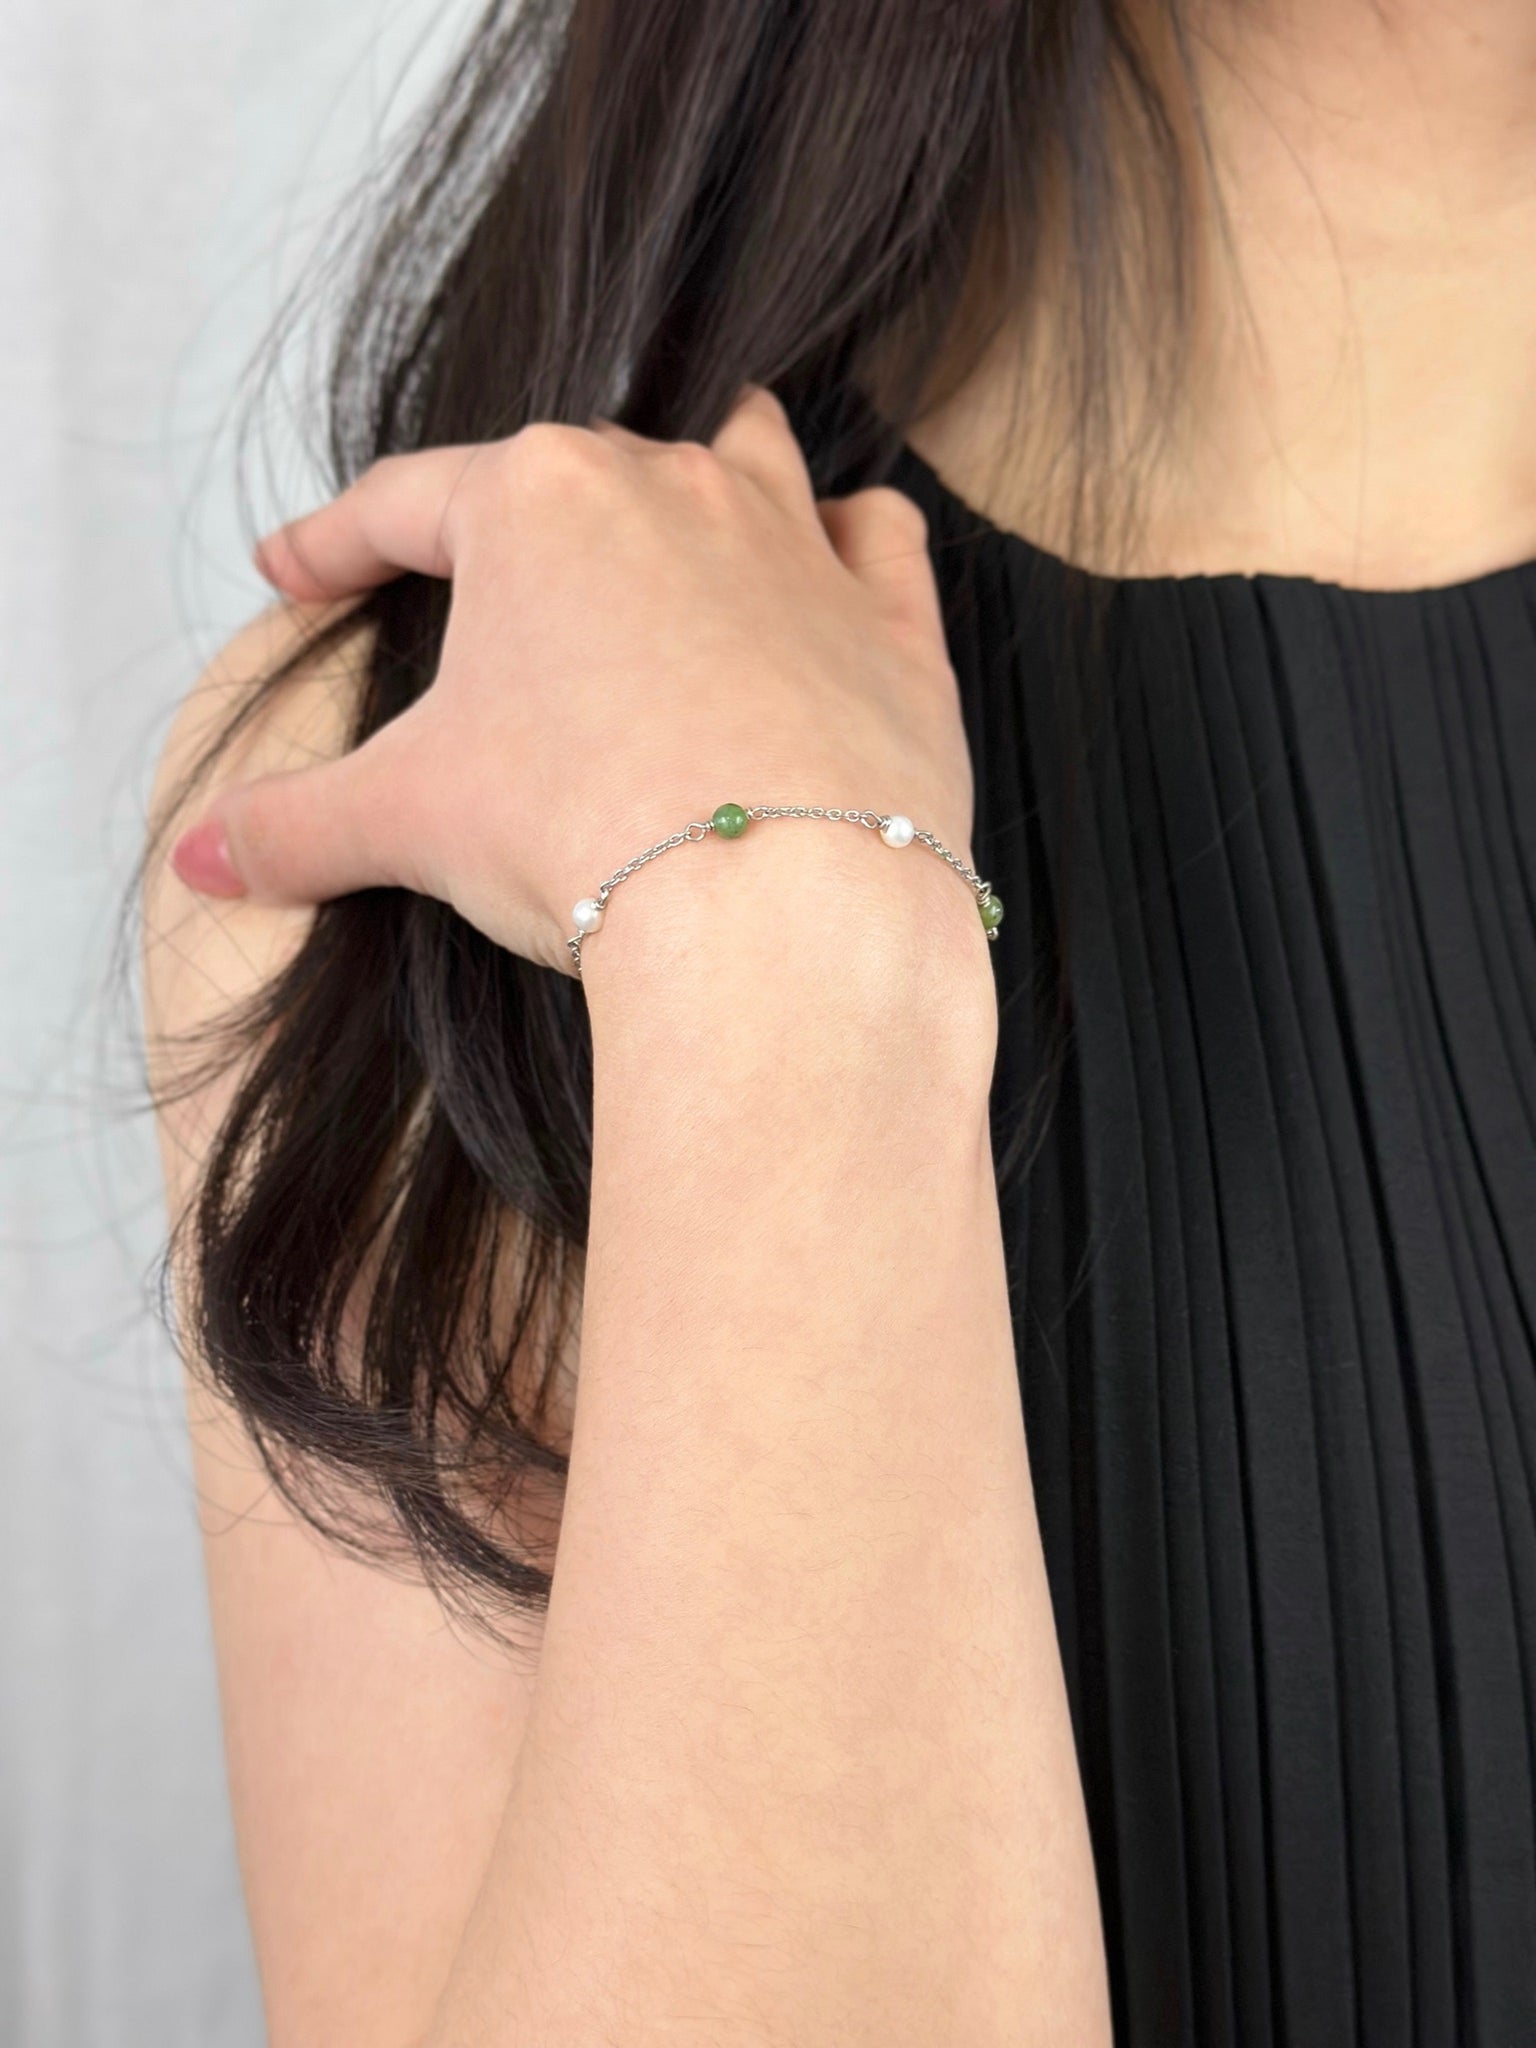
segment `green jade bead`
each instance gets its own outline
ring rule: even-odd
[[[981,922],[989,937],[995,934],[1003,918],[1004,908],[1002,900],[994,894],[990,894],[977,905]]]

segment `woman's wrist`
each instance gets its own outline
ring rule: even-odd
[[[718,805],[707,820],[694,819],[639,850],[605,879],[592,895],[578,899],[570,912],[574,930],[565,942],[576,973],[580,974],[585,942],[602,927],[611,896],[636,874],[685,847],[721,842],[734,843],[755,828],[788,822],[843,826],[856,831],[876,833],[884,845],[897,853],[917,844],[941,862],[972,892],[982,928],[990,942],[997,938],[1005,907],[990,885],[969,863],[930,830],[916,825],[907,815],[816,804],[742,804],[728,800]]]
[[[893,852],[875,834],[813,821],[787,820],[756,827],[739,841],[687,846],[631,877],[583,948],[583,978],[599,1059],[609,1045],[650,1045],[658,1059],[685,1045],[711,1066],[757,1057],[774,1046],[820,1068],[861,1069],[872,1079],[917,1067],[988,1084],[995,1044],[996,1006],[992,958],[973,892],[948,866],[919,844]]]

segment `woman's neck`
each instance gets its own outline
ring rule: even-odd
[[[1143,478],[1135,538],[1090,565],[1129,574],[1268,569],[1379,588],[1456,581],[1536,554],[1536,17],[1523,0],[1294,0],[1286,10],[1211,7],[1193,32],[1194,60],[1221,203],[1202,211],[1199,301],[1177,416]],[[998,520],[1057,550],[1072,551],[1065,491],[1016,439],[1001,463],[1018,351],[1002,343],[956,395],[918,422],[911,440],[953,484]]]

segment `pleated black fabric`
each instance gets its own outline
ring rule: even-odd
[[[1025,1415],[1102,1891],[1119,2041],[1131,2048],[1511,2048],[1536,2041],[1536,1344],[1536,566],[1424,593],[1368,593],[1291,578],[1088,579],[976,516],[907,448],[891,478],[925,509],[976,768],[978,861],[1008,906],[996,954],[1004,1011],[995,1110]]]

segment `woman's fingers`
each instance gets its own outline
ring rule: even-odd
[[[767,388],[748,385],[708,448],[715,458],[738,474],[747,477],[785,510],[809,520],[815,519],[814,490],[804,458],[781,403]],[[590,429],[610,444],[639,457],[665,459],[680,453],[699,454],[699,444],[651,439],[611,421],[596,418]]]
[[[409,571],[447,579],[454,569],[454,505],[477,463],[515,464],[532,434],[580,439],[580,429],[544,427],[499,443],[451,446],[381,460],[334,500],[264,536],[256,551],[256,565],[271,584],[297,602],[316,602],[362,593]],[[811,480],[781,404],[764,388],[750,387],[711,444],[717,458],[755,482],[787,510],[813,519],[815,507]],[[632,452],[666,453],[669,447],[604,422],[595,425],[597,436]]]
[[[878,596],[889,614],[931,637],[941,652],[945,643],[941,608],[927,544],[927,523],[921,511],[903,492],[888,486],[878,486],[841,498],[822,500],[816,508],[833,547],[847,568]]]
[[[292,599],[307,603],[370,590],[407,570],[446,579],[452,572],[450,508],[474,464],[486,456],[488,446],[451,446],[378,461],[336,499],[268,534],[257,547],[256,564],[269,582]]]
[[[411,780],[379,745],[380,736],[357,750],[318,767],[264,777],[223,791],[205,816],[176,842],[169,859],[183,882],[200,893],[224,898],[247,897],[269,904],[316,904],[369,886],[421,887],[420,865],[409,829]]]
[[[804,458],[781,402],[765,387],[748,386],[710,445],[718,458],[749,477],[786,510],[813,520],[815,513],[814,489]]]

